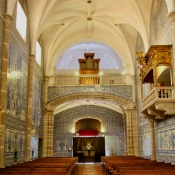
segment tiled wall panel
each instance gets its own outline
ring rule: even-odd
[[[166,2],[163,0],[154,0],[152,4],[151,18],[150,33],[150,45],[163,45],[172,44],[172,33],[171,24],[168,18],[168,12]],[[175,119],[172,115],[170,118],[165,120],[166,121],[159,121],[157,124],[155,123],[156,153],[156,158],[158,161],[162,161],[174,163],[175,161],[175,156],[173,148],[174,143],[173,145],[174,131],[175,127],[174,122]],[[150,158],[151,152],[150,130],[149,123],[147,119],[145,119],[141,118],[141,114],[139,114],[139,144],[140,156]],[[141,104],[139,94],[138,95],[138,108],[140,109],[141,107],[139,104]],[[141,48],[140,46],[138,47],[138,46],[140,42],[138,39],[136,48]],[[137,76],[139,74],[138,70],[137,72]],[[174,58],[173,60],[173,65],[174,63]]]
[[[13,20],[11,24],[10,32],[9,55],[7,78],[7,111],[6,118],[5,153],[5,165],[9,165],[15,162],[15,161],[19,162],[24,162],[25,158],[26,138],[27,116],[27,109],[28,75],[29,42],[29,24],[27,30],[27,38],[26,43],[22,38],[17,30],[15,25],[16,23],[16,6],[13,15]],[[15,152],[17,152],[17,159],[15,160]]]
[[[105,135],[108,136],[118,136],[119,144],[119,154],[122,155],[124,154],[124,125],[123,121],[122,116],[121,114],[113,110],[98,106],[90,105],[83,105],[81,106],[75,107],[64,111],[59,113],[54,116],[54,151],[56,154],[56,156],[68,156],[68,147],[72,147],[72,138],[74,134],[72,134],[72,130],[74,129],[74,122],[79,119],[90,117],[97,119],[102,121],[104,130],[105,130]],[[64,147],[60,148],[60,143],[64,143]]]
[[[69,95],[79,93],[93,92],[102,93],[117,95],[117,96],[122,97],[128,100],[132,101],[132,86],[128,85],[123,86],[121,85],[114,86],[110,85],[112,86],[103,86],[99,87],[91,86],[70,86],[53,87],[49,87],[48,90],[48,102],[52,102],[51,101],[64,96],[67,95]]]
[[[151,150],[150,135],[149,124],[147,119],[142,118],[141,111],[141,99],[140,82],[140,76],[139,78],[140,71],[138,67],[137,62],[136,63],[136,81],[137,87],[136,85],[137,91],[137,97],[138,105],[137,107],[139,127],[139,156],[143,157],[147,157],[147,159],[150,155]],[[144,44],[142,39],[139,33],[138,33],[136,45],[136,51],[143,51],[141,52],[145,53]],[[137,56],[136,57],[137,59]]]
[[[42,136],[43,135],[39,133],[43,132],[41,130],[42,123],[41,125],[42,117],[42,100],[43,88],[42,90],[43,82],[43,77],[41,69],[37,64],[35,61],[34,71],[33,82],[33,91],[32,108],[32,113],[31,130],[31,158],[34,158],[38,157],[38,141]]]
[[[1,70],[1,66],[2,54],[3,40],[4,26],[4,16],[6,8],[6,0],[0,0],[0,72]],[[0,79],[1,79],[1,73],[0,75]],[[0,85],[1,85],[1,81],[0,80]]]

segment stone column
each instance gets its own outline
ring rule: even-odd
[[[5,150],[4,145],[4,141],[5,137],[4,139],[5,133],[4,134],[5,130],[5,125],[1,125],[0,128],[0,142],[1,140],[0,145],[0,168],[3,168],[4,166],[4,148]],[[1,118],[1,112],[3,108],[2,104],[1,106],[0,104],[0,120]]]
[[[149,120],[150,124],[151,140],[151,152],[152,150],[151,160],[156,160],[156,155],[155,150],[156,152],[155,145],[155,139],[154,126],[154,121],[153,120]]]
[[[53,121],[54,117],[53,115],[53,111],[49,110],[46,110],[44,115],[43,126],[43,157],[53,157]]]
[[[26,133],[27,137],[26,142],[26,150],[25,161],[29,161],[30,160],[30,156],[31,150],[30,151],[31,145],[31,128],[32,112],[32,105],[33,89],[33,80],[34,72],[33,74],[34,69],[33,71],[35,55],[30,55],[29,58],[28,75],[28,108],[27,125],[27,129]]]
[[[172,62],[174,65],[172,65],[172,70],[174,70],[175,70],[175,14],[175,10],[173,11],[170,13],[169,12],[169,16],[168,16],[171,22],[172,32],[172,45],[173,43],[172,48],[173,46],[172,50],[173,48],[173,56],[172,54],[173,61]],[[173,82],[172,86],[174,86],[174,77],[175,75],[172,75],[172,84]],[[174,71],[171,72],[173,73]]]
[[[8,60],[9,52],[10,34],[10,26],[12,19],[13,19],[11,15],[5,14],[4,17],[4,22],[5,22],[4,26],[4,30],[3,37],[4,35],[3,42],[3,52],[1,64],[1,81],[0,98],[1,113],[0,118],[0,154],[0,168],[4,167],[4,148],[5,130],[6,113],[7,95],[7,78]],[[3,105],[3,109],[2,107]]]
[[[48,155],[49,157],[53,157],[53,130],[54,124],[53,126],[54,122],[53,124],[54,118],[54,112],[53,111],[49,111],[48,120],[48,132],[47,147]]]
[[[44,98],[43,96],[44,102],[44,107],[46,107],[47,100],[48,96],[48,84],[49,76],[44,76]]]
[[[43,157],[48,157],[47,151],[48,141],[48,137],[47,139],[48,135],[48,122],[49,116],[48,118],[49,114],[48,110],[44,110],[43,123],[43,139],[42,154]]]
[[[136,76],[134,75],[131,76],[132,83],[132,87],[133,99],[134,104],[136,101]]]
[[[43,124],[43,140],[42,155],[43,157],[47,157],[48,156],[47,151],[47,144],[48,128],[48,114],[49,116],[48,112],[49,112],[46,105],[48,96],[48,84],[49,76],[44,76],[44,92],[43,103],[44,109]]]
[[[127,134],[126,132],[127,136],[127,155],[133,155],[138,156],[138,126],[137,113],[136,109],[127,109],[126,112],[126,128]]]
[[[124,137],[125,139],[126,138],[125,140],[124,138],[124,151],[124,155],[127,155],[127,127],[126,118],[126,113],[124,113],[122,119],[123,117],[124,127]]]

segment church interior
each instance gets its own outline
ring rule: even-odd
[[[39,160],[47,157],[57,162],[56,157],[66,161],[70,158],[72,162],[78,161],[80,163],[108,161],[107,157],[122,157],[126,156],[170,164],[175,165],[175,89],[174,84],[175,70],[175,0],[65,0],[0,0],[0,168],[26,162]]]

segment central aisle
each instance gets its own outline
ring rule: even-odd
[[[97,171],[96,170],[94,165],[84,165],[84,170],[82,175],[98,175]]]
[[[83,165],[79,165],[79,171],[78,175],[102,175],[101,165],[99,164],[85,164]]]

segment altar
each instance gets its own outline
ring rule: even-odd
[[[88,156],[95,156],[95,150],[94,146],[91,146],[90,150],[89,148],[88,150],[86,146],[82,146],[82,151],[80,152],[83,152],[83,156],[87,157]]]

